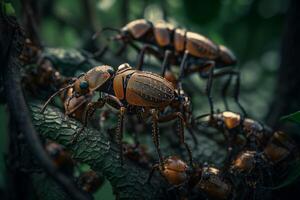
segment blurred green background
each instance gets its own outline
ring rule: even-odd
[[[35,13],[38,18],[41,39],[46,46],[55,47],[61,47],[82,48],[90,40],[93,33],[103,27],[122,27],[126,22],[139,18],[145,18],[153,21],[164,19],[178,26],[206,35],[214,41],[225,45],[232,49],[239,61],[238,66],[242,74],[241,100],[250,116],[262,120],[267,112],[272,99],[276,73],[279,66],[279,52],[285,12],[289,2],[285,0],[87,0],[55,0],[51,1],[39,0],[38,6],[41,13]],[[1,159],[0,164],[0,188],[4,183],[4,162],[3,157],[7,142],[5,135],[7,118],[5,107],[1,105],[0,110],[1,127],[0,146]],[[101,199],[113,199],[112,191],[110,186],[108,182],[96,195]],[[207,108],[205,97],[193,97],[193,102],[197,108],[196,112]],[[19,1],[14,0],[12,3],[21,20],[21,7]],[[196,76],[191,77],[199,87],[203,90],[203,81]],[[217,98],[216,103],[222,109],[222,104]],[[134,60],[136,55],[129,54],[129,58]],[[86,4],[91,6],[87,9],[83,8]],[[106,41],[101,38],[98,43]],[[234,104],[230,104],[235,109]]]

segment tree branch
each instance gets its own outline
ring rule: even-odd
[[[72,144],[73,135],[79,130],[82,125],[75,120],[68,118],[66,119],[64,115],[56,108],[49,106],[43,114],[40,113],[41,105],[32,103],[31,108],[33,119],[33,123],[42,137],[53,140],[65,146],[72,154],[75,160],[84,163],[89,164],[94,171],[102,172],[105,177],[109,180],[115,191],[117,191],[120,199],[159,199],[163,197],[162,189],[166,187],[162,180],[153,179],[152,184],[146,182],[149,172],[150,171],[140,167],[129,161],[125,161],[123,166],[121,165],[117,146],[109,141],[109,139],[104,133],[100,133],[96,130],[91,128],[85,128],[78,138],[76,143]]]

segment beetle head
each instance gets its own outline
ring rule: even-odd
[[[218,61],[220,65],[225,67],[226,66],[231,66],[236,64],[237,62],[237,60],[235,56],[231,50],[230,50],[226,47],[222,45],[219,45],[219,50],[220,55]]]
[[[103,85],[113,76],[114,72],[113,68],[110,66],[104,65],[102,66],[94,67],[85,74],[81,75],[83,76],[78,77],[74,84],[74,89],[76,97],[77,96],[84,95],[90,92],[92,92],[96,90]]]

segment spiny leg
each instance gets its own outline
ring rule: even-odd
[[[184,119],[181,113],[179,112],[175,112],[164,116],[160,116],[158,119],[158,122],[167,122],[173,120],[177,118],[179,120],[178,127],[178,133],[180,141],[180,143],[184,145],[187,151],[189,158],[190,165],[193,166],[193,162],[192,153],[189,147],[185,141],[184,134]]]
[[[187,143],[185,142],[184,133],[183,119],[181,115],[177,115],[178,123],[178,130],[180,141],[181,144],[185,144],[184,145],[188,153],[190,166],[193,167],[193,162],[192,153]]]
[[[74,135],[72,141],[72,143],[76,142],[78,137],[82,132],[87,125],[87,123],[88,119],[89,119],[96,109],[102,108],[105,104],[105,100],[101,99],[100,99],[96,102],[90,102],[87,106],[82,117],[83,125]]]
[[[163,62],[162,67],[162,72],[161,76],[164,77],[165,75],[166,70],[169,69],[170,65],[169,67],[169,60],[171,53],[171,51],[170,50],[166,50],[165,53]]]
[[[117,127],[116,132],[116,140],[119,147],[120,160],[122,165],[123,165],[123,144],[122,146],[123,132],[124,120],[124,116],[126,109],[125,107],[121,107],[119,111],[120,112],[119,115]]]
[[[162,170],[163,168],[164,170],[164,162],[162,154],[160,148],[160,144],[159,140],[160,134],[159,136],[158,121],[158,111],[154,109],[151,109],[150,111],[152,115],[152,138],[158,154],[159,160],[159,164]]]

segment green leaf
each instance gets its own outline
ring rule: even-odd
[[[287,186],[293,183],[298,180],[299,180],[300,172],[300,160],[297,160],[291,163],[288,171],[289,171],[285,180],[282,181],[282,183],[274,187],[271,187],[271,189],[276,190]]]
[[[298,111],[296,112],[286,116],[281,117],[281,119],[279,120],[284,121],[289,121],[294,122],[298,124],[300,124],[300,111]]]
[[[7,16],[15,16],[15,10],[12,5],[11,3],[4,3],[3,5],[4,11]]]

